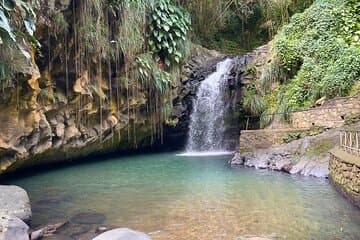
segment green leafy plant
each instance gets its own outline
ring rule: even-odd
[[[276,102],[271,104],[271,109],[277,113],[288,112],[311,107],[319,99],[325,97],[329,99],[339,96],[347,96],[351,94],[356,94],[356,84],[360,79],[360,49],[357,36],[360,32],[359,15],[359,1],[351,0],[318,0],[302,13],[296,14],[291,18],[290,23],[284,26],[274,40],[274,46],[272,54],[272,61],[262,75],[261,82],[263,92],[267,95],[273,94],[274,88],[280,89]],[[266,106],[270,107],[268,101]]]
[[[346,125],[350,125],[356,123],[360,121],[360,114],[353,114],[351,115],[346,117],[345,119],[345,123]]]
[[[188,32],[190,27],[190,19],[186,12],[172,3],[170,0],[159,0],[156,4],[153,11],[150,14],[149,18],[148,41],[151,51],[155,52],[155,58],[157,62],[162,61],[168,68],[173,63],[180,63],[184,56],[181,50],[182,43],[186,41]]]
[[[264,99],[258,94],[255,82],[253,82],[247,87],[247,91],[243,101],[243,105],[246,111],[251,114],[258,115],[262,114],[266,108],[266,105]]]
[[[151,53],[146,53],[136,57],[136,65],[137,65],[136,69],[138,73],[139,78],[142,85],[150,87],[163,95],[164,95],[171,85],[172,81],[172,77],[171,74],[165,71],[158,67],[156,63],[154,61]]]
[[[291,132],[293,133],[288,133],[284,135],[282,139],[283,141],[283,143],[288,143],[294,140],[300,139],[302,134],[300,133],[302,132]]]

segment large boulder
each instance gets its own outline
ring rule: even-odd
[[[30,201],[27,192],[23,189],[17,186],[12,186],[0,185],[0,216],[8,216],[18,218],[27,223],[31,222],[32,211],[31,213]]]
[[[151,240],[151,238],[149,236],[144,233],[136,231],[126,228],[116,228],[118,229],[114,229],[101,234],[94,238],[92,239],[95,240]]]
[[[29,227],[20,219],[16,217],[1,215],[0,220],[0,240],[29,240],[29,235],[28,230],[29,232]]]

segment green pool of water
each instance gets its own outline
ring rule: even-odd
[[[29,192],[32,204],[34,226],[70,219],[77,213],[86,212],[94,212],[104,214],[106,218],[105,223],[96,225],[107,225],[121,227],[128,227],[145,232],[150,233],[153,239],[185,239],[189,240],[236,239],[240,236],[249,235],[277,236],[281,239],[360,239],[360,211],[352,206],[332,188],[327,180],[288,175],[283,173],[243,168],[231,168],[226,163],[231,156],[191,157],[178,156],[172,153],[111,158],[35,174],[24,178],[13,180],[7,183],[21,186]],[[78,227],[73,226],[63,231],[61,239],[80,239],[84,226]]]

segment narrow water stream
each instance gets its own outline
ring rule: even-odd
[[[202,240],[235,239],[242,235],[275,235],[282,239],[360,239],[360,211],[352,206],[330,186],[327,180],[286,175],[282,173],[242,168],[230,168],[226,163],[231,156],[183,157],[170,152],[166,154],[151,154],[108,159],[45,172],[7,182],[24,187],[30,194],[33,211],[33,226],[71,219],[71,224],[52,239],[79,239],[87,231],[93,231],[95,227],[103,224],[119,227],[128,227],[145,232],[150,233],[154,240]],[[93,223],[79,223],[74,215],[84,213],[98,213]]]

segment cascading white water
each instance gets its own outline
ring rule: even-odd
[[[189,128],[188,141],[186,148],[186,154],[207,155],[213,153],[224,153],[224,133],[225,129],[224,124],[224,117],[226,106],[224,99],[224,94],[229,74],[233,65],[233,59],[226,59],[223,61],[218,63],[216,71],[210,75],[203,81],[201,83],[197,91],[196,97],[193,101],[193,110],[190,116],[191,119]]]

